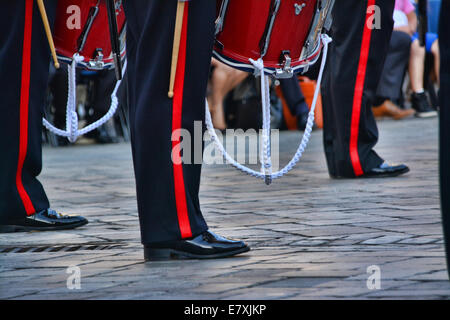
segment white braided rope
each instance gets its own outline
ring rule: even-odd
[[[56,127],[44,118],[43,120],[43,124],[47,129],[55,134],[63,137],[67,137],[69,141],[73,143],[81,136],[86,134],[91,131],[96,129],[104,124],[111,119],[117,110],[118,104],[117,92],[121,84],[121,80],[117,81],[114,89],[111,95],[111,104],[107,113],[101,118],[95,122],[79,130],[78,129],[78,116],[76,110],[76,104],[77,100],[76,93],[76,66],[85,59],[77,53],[73,57],[72,63],[68,67],[68,99],[66,109],[66,130],[62,130]],[[125,61],[122,73],[124,76],[127,66],[127,61]]]
[[[295,154],[291,160],[284,168],[277,172],[272,173],[270,142],[270,108],[268,78],[264,73],[264,64],[260,58],[258,61],[250,60],[260,72],[261,78],[261,84],[263,111],[263,136],[262,134],[263,144],[261,154],[262,167],[260,173],[243,165],[234,160],[227,152],[217,136],[213,125],[208,103],[206,100],[205,121],[207,129],[218,150],[229,163],[239,170],[249,175],[265,180],[266,184],[270,184],[274,180],[282,177],[291,171],[300,160],[307,146],[310,139],[315,118],[315,111],[318,99],[324,69],[328,53],[328,45],[332,40],[328,35],[324,34],[320,36],[323,44],[323,54],[315,92],[308,118],[307,125],[300,144]]]
[[[78,131],[78,135],[83,135],[101,126],[111,119],[115,113],[117,109],[119,102],[117,96],[117,92],[121,84],[122,80],[118,80],[114,89],[111,95],[111,105],[108,111],[102,118],[91,124]],[[123,79],[127,66],[127,61],[126,59],[123,66],[122,75],[122,79]]]
[[[261,76],[261,81],[266,83],[265,84],[265,101],[262,106],[263,110],[263,129],[262,136],[263,140],[262,153],[263,154],[262,161],[262,168],[265,175],[265,182],[269,185],[272,181],[272,170],[271,147],[271,140],[270,142],[271,134],[271,113],[270,94],[269,77],[264,75],[265,76]]]

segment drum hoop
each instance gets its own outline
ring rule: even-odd
[[[312,56],[316,51],[316,47],[313,51],[309,50],[309,43],[314,42],[316,43],[316,46],[320,45],[321,41],[320,42],[321,34],[325,33],[322,31],[326,25],[328,20],[331,15],[332,10],[334,6],[335,0],[326,0],[326,4],[324,8],[320,10],[319,7],[319,1],[317,2],[318,10],[314,16],[312,21],[310,27],[306,40],[302,54],[300,55],[300,59],[308,59],[308,57]],[[306,58],[303,56],[307,56]]]
[[[270,6],[269,16],[267,21],[266,23],[266,27],[262,37],[260,41],[260,55],[262,59],[266,54],[270,45],[272,35],[273,27],[275,23],[276,18],[277,18],[281,3],[281,0],[272,0]]]
[[[224,24],[226,19],[226,15],[228,11],[228,8],[229,0],[223,0],[223,3],[222,1],[221,6],[218,18],[216,21],[215,37],[216,36],[223,31]]]
[[[91,13],[88,17],[82,32],[81,33],[77,41],[78,47],[78,52],[80,52],[83,50],[90,32],[93,24],[98,14],[99,10],[99,8],[100,0],[98,0],[96,6],[90,8],[91,11],[93,8],[92,16]]]
[[[89,63],[96,61],[92,59],[91,59],[87,62],[83,60],[83,61],[77,63],[77,66],[78,65],[86,69],[94,71],[109,70],[114,69],[114,62],[112,58],[111,57],[111,62],[103,62],[103,67],[97,67],[93,64]],[[73,57],[68,57],[57,53],[57,57],[60,62],[65,62],[63,63],[71,64],[73,61]],[[125,44],[121,50],[121,60],[124,60],[126,55],[126,47]],[[126,33],[126,21],[120,33],[120,38],[124,38]],[[79,52],[77,54],[81,55]]]
[[[77,63],[77,66],[79,66],[85,69],[94,71],[109,70],[114,69],[114,62],[106,62],[108,63],[103,62],[103,67],[96,67],[92,65],[87,62],[83,61]],[[63,56],[57,55],[59,61],[65,63],[70,64],[74,61],[72,60],[74,59]],[[121,57],[124,58],[124,56]],[[94,60],[89,60],[92,61]]]
[[[213,56],[222,62],[234,68],[239,69],[243,71],[252,73],[256,71],[254,66],[249,61],[248,63],[236,60],[216,50],[213,51]],[[316,46],[315,50],[309,56],[298,63],[294,63],[292,67],[293,73],[300,73],[304,69],[308,69],[312,65],[316,63],[320,55],[321,50],[323,46],[320,40]],[[275,67],[271,67],[265,66],[265,73],[269,74],[271,75],[275,73],[279,66]]]

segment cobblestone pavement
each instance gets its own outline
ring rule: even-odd
[[[408,163],[412,171],[405,176],[397,178],[362,180],[331,180],[328,176],[321,142],[322,132],[315,132],[302,162],[291,174],[268,187],[258,180],[241,174],[228,166],[207,166],[204,170],[201,193],[204,214],[212,229],[221,234],[246,240],[252,247],[252,252],[224,260],[194,261],[180,260],[144,263],[140,244],[130,146],[126,144],[101,146],[87,145],[59,149],[45,148],[42,180],[55,207],[69,214],[83,214],[91,220],[89,225],[73,231],[11,234],[0,235],[0,298],[5,299],[384,299],[438,299],[450,297],[450,284],[446,273],[439,205],[437,157],[437,120],[409,119],[397,122],[387,120],[379,122],[381,138],[376,150],[389,161]],[[299,133],[284,131],[281,135],[281,163],[288,161],[298,145]],[[78,266],[81,271],[81,290],[68,290],[69,266]],[[378,266],[381,278],[381,289],[368,290],[369,266]]]

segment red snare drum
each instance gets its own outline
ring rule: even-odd
[[[80,1],[68,0],[58,0],[57,12],[54,30],[54,37],[55,45],[59,60],[70,63],[75,52],[84,57],[84,61],[79,64],[90,70],[95,70],[110,69],[114,67],[114,63],[111,46],[111,42],[109,34],[108,17],[107,9],[105,0],[84,0]],[[122,59],[125,55],[125,16],[121,1],[117,1],[116,6],[117,22],[119,30],[121,46],[121,53]]]
[[[266,72],[280,78],[289,77],[296,73],[306,69],[318,59],[322,46],[320,36],[324,27],[328,28],[331,23],[331,10],[335,0],[222,0],[216,24],[216,41],[214,49],[214,56],[221,61],[231,66],[242,70],[251,72],[255,69],[248,59],[263,59]]]

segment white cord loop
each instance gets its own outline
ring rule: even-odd
[[[76,66],[85,59],[77,53],[74,54],[72,63],[68,67],[68,97],[66,111],[66,130],[62,130],[57,128],[47,120],[43,118],[43,125],[50,131],[55,134],[63,137],[67,137],[70,142],[73,143],[81,136],[87,134],[87,133],[96,129],[104,124],[112,118],[118,107],[118,103],[117,92],[122,81],[118,80],[111,96],[111,105],[107,113],[102,118],[78,131],[78,115],[76,109],[77,98],[76,95]],[[122,75],[124,75],[127,67],[127,63],[126,59],[122,71]]]
[[[262,145],[261,150],[261,171],[257,172],[235,161],[227,152],[217,136],[213,125],[208,103],[206,100],[206,113],[205,120],[207,129],[212,139],[223,156],[229,163],[239,170],[247,174],[264,180],[268,185],[274,180],[282,177],[292,170],[300,160],[307,146],[311,136],[315,119],[315,111],[320,90],[320,86],[328,54],[328,45],[332,40],[327,34],[322,34],[321,39],[323,46],[323,54],[321,64],[314,95],[305,131],[300,144],[295,154],[291,160],[284,168],[277,172],[272,173],[270,133],[270,103],[269,80],[264,71],[264,63],[262,59],[254,60],[250,58],[250,62],[255,66],[256,74],[261,76],[262,111],[263,115]]]

